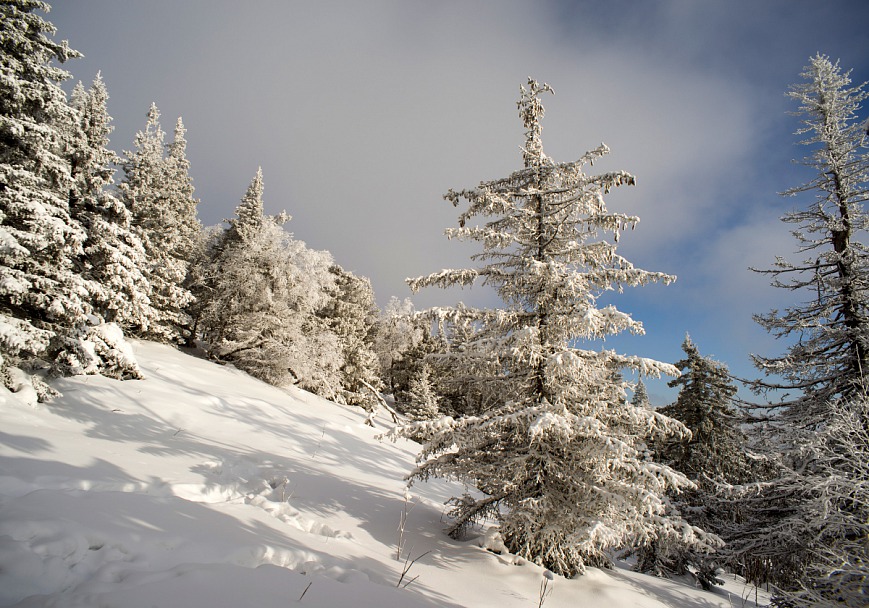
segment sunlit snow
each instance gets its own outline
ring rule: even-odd
[[[145,379],[122,382],[92,375],[59,380],[54,384],[64,395],[48,405],[37,405],[25,393],[0,393],[0,606],[247,607],[386,607],[537,607],[545,570],[506,553],[496,537],[480,529],[478,538],[457,543],[443,534],[443,501],[466,490],[441,481],[413,486],[407,499],[403,478],[413,467],[417,445],[404,440],[379,442],[374,438],[388,429],[388,415],[377,416],[374,429],[366,425],[363,410],[337,406],[300,390],[278,390],[229,367],[219,366],[165,346],[144,342],[133,345]],[[545,606],[717,607],[754,606],[755,589],[728,577],[726,587],[705,593],[684,580],[664,580],[634,573],[621,563],[612,572],[594,569],[572,581],[557,577],[549,583]],[[402,559],[395,559],[403,513],[406,517]]]

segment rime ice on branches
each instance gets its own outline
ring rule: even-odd
[[[637,224],[639,218],[608,211],[603,198],[614,187],[634,184],[635,178],[622,170],[589,176],[584,170],[610,151],[604,144],[572,162],[558,163],[544,154],[541,138],[542,94],[552,92],[549,86],[529,79],[517,105],[525,130],[522,168],[504,178],[483,182],[475,188],[448,192],[445,198],[456,206],[467,204],[449,238],[480,242],[483,251],[473,256],[476,268],[446,270],[408,281],[412,288],[466,286],[478,282],[493,287],[503,303],[501,310],[480,310],[461,306],[435,311],[441,324],[473,329],[459,350],[443,355],[466,360],[468,369],[477,370],[476,390],[487,392],[493,406],[471,417],[417,423],[406,430],[429,437],[412,478],[447,477],[471,483],[486,495],[481,498],[467,496],[453,500],[451,535],[459,536],[473,523],[489,516],[497,519],[508,550],[565,575],[582,572],[585,566],[606,563],[609,548],[674,536],[710,548],[718,540],[688,525],[671,510],[665,491],[692,485],[684,476],[649,459],[646,440],[688,434],[684,426],[648,408],[627,403],[623,369],[654,376],[679,373],[671,364],[578,345],[622,332],[643,333],[642,324],[613,306],[597,307],[598,298],[606,292],[655,282],[670,283],[674,276],[640,269],[615,252],[619,234]]]

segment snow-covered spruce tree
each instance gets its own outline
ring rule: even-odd
[[[640,379],[635,386],[631,400],[631,404],[635,406],[651,407],[651,403],[645,383]]]
[[[431,368],[424,361],[414,367],[414,372],[410,378],[407,390],[401,392],[401,400],[396,403],[396,407],[411,421],[432,421],[438,419],[441,415],[439,407],[439,397],[434,386],[431,373]],[[410,439],[422,443],[428,440],[434,432],[431,426],[425,425],[420,425],[416,434],[411,433],[407,435]]]
[[[867,605],[869,562],[869,427],[869,403],[865,394],[830,404],[826,421],[822,429],[795,435],[782,459],[784,465],[778,475],[770,481],[734,488],[733,496],[747,516],[747,521],[729,532],[729,545],[725,553],[738,557],[748,579],[757,584],[770,583],[775,585],[772,605],[784,608]]]
[[[634,356],[574,347],[579,340],[592,340],[623,331],[642,332],[642,325],[612,306],[597,308],[597,298],[605,291],[657,281],[669,283],[673,276],[640,270],[615,252],[615,244],[602,236],[611,232],[615,237],[638,218],[608,212],[602,196],[614,187],[635,182],[625,171],[586,176],[582,168],[609,152],[603,145],[573,162],[557,163],[543,153],[540,137],[543,109],[539,96],[551,88],[529,79],[528,88],[522,87],[518,108],[525,130],[524,167],[505,178],[484,182],[472,190],[451,191],[444,197],[457,206],[462,198],[469,203],[449,237],[479,241],[484,250],[472,258],[484,263],[480,268],[444,271],[408,281],[411,287],[469,285],[479,279],[494,288],[505,305],[501,310],[463,309],[480,328],[469,347],[498,360],[502,403],[482,414],[457,420],[444,419],[431,423],[433,434],[423,448],[411,481],[438,477],[455,478],[477,487],[485,496],[455,498],[450,535],[458,536],[472,523],[490,516],[497,519],[507,549],[565,576],[582,572],[586,565],[608,564],[608,549],[676,535],[698,545],[717,542],[668,512],[667,490],[691,486],[685,476],[648,458],[647,439],[688,434],[683,425],[649,409],[627,404],[624,382],[613,380],[625,368],[647,375],[679,374],[671,365]],[[418,433],[426,423],[416,423],[395,432]],[[479,225],[471,223],[476,217],[491,218]]]
[[[675,364],[683,373],[669,382],[668,386],[680,389],[675,402],[658,410],[663,414],[682,422],[692,433],[689,441],[670,441],[660,447],[658,456],[674,468],[686,474],[708,491],[712,488],[709,482],[717,479],[734,485],[752,480],[750,461],[744,450],[747,440],[740,427],[741,419],[732,402],[737,390],[725,365],[701,354],[690,337],[686,335],[682,348],[686,356]]]
[[[802,117],[802,126],[796,134],[806,137],[799,143],[812,147],[812,153],[803,159],[803,164],[817,172],[811,181],[786,191],[784,195],[813,194],[815,199],[806,209],[794,211],[784,216],[783,221],[796,225],[792,232],[805,259],[795,264],[778,257],[773,269],[758,271],[771,275],[773,285],[802,294],[803,302],[784,310],[756,316],[757,322],[777,337],[796,338],[783,355],[776,357],[755,356],[756,366],[766,374],[782,380],[763,380],[756,383],[759,389],[781,389],[794,392],[785,404],[800,425],[817,424],[823,421],[827,408],[837,399],[861,393],[865,385],[864,375],[869,367],[869,290],[869,253],[866,240],[867,216],[864,207],[869,191],[869,157],[866,152],[866,128],[858,113],[868,94],[861,85],[852,88],[850,77],[825,56],[816,55],[801,74],[806,82],[792,86],[788,95],[800,104],[797,115]]]
[[[816,175],[810,182],[787,191],[786,195],[813,194],[815,199],[804,209],[785,214],[783,221],[797,225],[792,232],[805,259],[801,264],[778,259],[773,269],[764,271],[773,277],[773,285],[802,294],[803,303],[756,318],[775,336],[790,338],[792,343],[781,357],[756,357],[756,365],[769,376],[781,378],[756,381],[756,388],[791,391],[781,403],[777,403],[763,432],[770,440],[772,453],[779,457],[779,476],[761,484],[744,488],[737,494],[748,519],[742,530],[730,535],[729,551],[744,564],[747,577],[758,583],[772,582],[782,591],[793,591],[808,583],[814,560],[817,532],[805,515],[813,510],[817,441],[831,419],[833,408],[848,407],[865,393],[869,321],[867,314],[867,284],[869,255],[866,245],[867,216],[864,209],[869,185],[869,161],[865,145],[865,125],[858,114],[868,94],[864,85],[852,87],[849,75],[823,55],[815,55],[801,74],[805,82],[792,86],[788,96],[798,101],[802,127],[796,132],[813,151],[802,160]],[[843,501],[835,506],[839,509],[856,508]],[[851,455],[842,453],[842,465]]]
[[[189,264],[190,251],[195,248],[202,229],[201,223],[197,217],[197,206],[199,202],[194,196],[193,180],[189,173],[190,165],[186,155],[187,148],[186,131],[181,117],[177,117],[172,141],[167,147],[167,178],[166,182],[169,187],[167,197],[175,215],[178,235],[175,243],[176,253],[182,259]]]
[[[92,313],[88,325],[82,328],[78,343],[65,351],[62,359],[70,372],[97,372],[117,378],[140,378],[141,374],[130,347],[124,340],[122,331],[143,326],[152,315],[148,294],[150,288],[142,270],[146,261],[144,246],[132,229],[130,212],[111,190],[117,156],[107,147],[112,128],[106,105],[108,95],[99,73],[87,92],[79,81],[71,95],[71,105],[77,114],[68,126],[70,133],[67,153],[73,182],[69,195],[70,214],[85,230],[86,238],[75,265],[90,284]]]
[[[342,356],[340,401],[350,405],[357,405],[373,410],[379,401],[376,392],[381,388],[379,361],[372,347],[379,313],[370,281],[363,277],[358,277],[335,264],[329,271],[335,276],[335,290],[326,306],[320,313],[330,331],[337,336]]]
[[[406,402],[402,410],[413,421],[432,420],[438,417],[439,412],[437,395],[432,384],[430,368],[427,364],[422,364],[417,372],[410,380],[409,388],[405,394]]]
[[[189,268],[189,257],[196,247],[200,228],[195,212],[196,206],[185,153],[186,145],[184,128],[179,119],[173,143],[167,146],[164,141],[165,135],[159,123],[160,112],[153,103],[149,110],[146,128],[135,135],[135,152],[126,152],[123,164],[124,178],[119,188],[122,200],[132,213],[134,231],[144,245],[147,257],[144,273],[150,285],[149,297],[153,316],[135,332],[141,336],[166,342],[184,342],[190,331],[191,320],[186,310],[194,298],[185,285]]]
[[[57,43],[47,38],[56,28],[34,12],[50,10],[47,4],[32,0],[10,0],[0,4],[0,354],[5,385],[10,385],[9,368],[17,366],[26,367],[39,361],[57,363],[58,356],[78,350],[80,329],[86,324],[92,288],[75,267],[75,261],[81,254],[86,232],[69,212],[69,194],[73,184],[66,152],[75,115],[58,83],[70,77],[67,72],[51,64],[55,60],[60,63],[80,55],[64,42]],[[51,393],[41,383],[40,399]]]
[[[191,293],[194,300],[187,306],[186,311],[190,319],[190,332],[184,344],[189,347],[195,347],[200,337],[202,316],[212,297],[214,286],[214,279],[219,273],[213,266],[224,238],[225,229],[221,224],[203,227],[189,256],[189,266],[187,276],[184,285]]]
[[[401,301],[393,295],[388,302],[377,322],[374,335],[373,348],[378,359],[382,382],[386,390],[393,394],[406,387],[403,371],[405,361],[409,353],[424,341],[430,330],[423,326],[412,302],[408,297]]]
[[[830,606],[853,608],[869,606],[869,478],[869,397],[857,394],[850,402],[833,402],[824,430],[811,441],[800,446],[806,453],[805,461],[810,464],[807,471],[791,479],[806,496],[802,508],[791,518],[778,522],[784,535],[791,530],[798,539],[809,539],[807,566],[795,589],[781,594],[776,600],[778,605],[794,608],[820,608]]]
[[[686,356],[675,364],[683,373],[668,383],[670,387],[680,389],[675,402],[658,410],[663,414],[681,422],[692,432],[689,440],[659,442],[655,445],[656,459],[687,475],[697,486],[671,498],[678,509],[691,524],[711,532],[727,540],[728,532],[740,523],[739,505],[716,494],[720,485],[742,484],[757,480],[756,460],[746,451],[747,438],[740,428],[741,419],[732,402],[737,391],[726,366],[702,355],[688,335],[681,347]],[[640,551],[637,569],[661,575],[684,574],[690,564],[705,588],[714,583],[716,561],[677,542],[673,543],[654,543]]]
[[[200,328],[210,356],[231,363],[254,376],[277,386],[295,384],[329,398],[339,396],[341,356],[337,338],[325,325],[318,313],[328,302],[329,294],[335,290],[334,277],[328,270],[334,263],[329,254],[310,250],[283,230],[282,226],[290,218],[284,213],[272,218],[263,214],[263,174],[259,170],[237,209],[237,215],[214,248],[215,257],[210,266],[210,299],[202,309]]]
[[[108,93],[99,73],[88,91],[79,82],[72,92],[71,105],[77,112],[70,154],[70,160],[73,185],[70,196],[70,212],[81,222],[87,232],[81,263],[84,273],[100,287],[99,291],[93,295],[95,309],[105,321],[114,322],[126,329],[146,327],[152,314],[148,296],[149,286],[142,270],[146,264],[146,254],[141,241],[132,229],[132,214],[112,191],[114,167],[118,160],[116,154],[108,148],[110,134],[113,129],[107,107]]]

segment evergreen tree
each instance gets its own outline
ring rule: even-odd
[[[450,534],[458,535],[475,521],[491,516],[499,520],[501,536],[508,550],[567,576],[583,571],[584,566],[608,563],[608,549],[676,535],[698,544],[716,541],[669,512],[665,491],[691,485],[684,476],[647,458],[647,439],[684,435],[684,426],[649,409],[626,403],[626,382],[616,379],[624,368],[644,374],[677,373],[672,365],[609,351],[573,347],[578,340],[594,340],[623,331],[643,332],[641,324],[612,306],[597,308],[597,298],[605,291],[657,281],[669,283],[674,277],[640,270],[615,252],[616,245],[602,236],[635,225],[638,218],[608,212],[602,196],[614,187],[635,182],[625,171],[587,176],[582,168],[609,152],[603,145],[573,162],[557,163],[543,153],[540,137],[543,109],[539,96],[550,88],[530,79],[527,89],[522,86],[518,109],[525,128],[524,167],[503,179],[484,182],[473,190],[451,191],[444,197],[455,205],[466,199],[468,207],[448,236],[481,242],[483,251],[472,258],[484,263],[480,268],[443,271],[409,281],[411,287],[469,285],[479,280],[495,289],[506,308],[499,310],[461,309],[461,314],[474,322],[475,333],[467,354],[497,360],[499,365],[491,384],[499,386],[501,401],[481,415],[435,422],[411,480],[448,476],[475,485],[485,496],[455,498]],[[410,434],[423,430],[419,422],[396,432]],[[492,218],[479,226],[471,223],[475,217]]]
[[[0,4],[0,356],[6,381],[5,369],[39,359],[56,362],[78,348],[78,335],[90,311],[89,302],[92,288],[76,269],[75,260],[81,256],[85,233],[83,227],[69,213],[69,193],[73,183],[65,153],[69,142],[69,126],[76,118],[59,83],[70,76],[51,62],[61,62],[80,55],[64,42],[56,43],[47,37],[56,31],[51,24],[34,12],[49,10],[48,4],[33,0],[10,0]]]
[[[177,239],[174,244],[174,253],[181,259],[189,263],[190,252],[195,248],[202,229],[201,224],[197,218],[197,206],[199,201],[194,198],[194,190],[192,178],[189,174],[190,164],[186,155],[187,144],[186,131],[181,117],[177,117],[176,123],[173,135],[173,141],[168,145],[166,182],[169,187],[167,194],[168,203],[174,213],[177,232]]]
[[[227,220],[229,227],[224,234],[221,245],[223,249],[254,241],[259,235],[264,225],[270,221],[283,225],[292,219],[285,211],[272,218],[265,217],[263,198],[264,188],[262,169],[258,167],[257,172],[236,210],[236,218]]]
[[[419,422],[434,421],[440,417],[439,398],[434,386],[431,374],[431,368],[422,360],[415,368],[409,380],[407,390],[401,392],[397,407],[410,421]],[[420,443],[427,441],[434,433],[433,426],[424,424],[418,426],[416,432],[408,432],[405,436]]]
[[[863,391],[865,370],[869,369],[869,311],[867,305],[869,282],[869,253],[866,242],[867,216],[863,207],[869,193],[869,157],[863,144],[866,134],[864,122],[857,114],[868,94],[861,85],[852,88],[850,77],[825,56],[816,55],[801,74],[806,82],[792,86],[788,95],[798,102],[803,125],[796,133],[805,137],[800,143],[814,148],[802,163],[816,172],[813,180],[784,192],[789,196],[810,192],[816,198],[806,209],[794,211],[784,216],[783,221],[796,225],[792,232],[799,245],[799,252],[807,257],[798,264],[778,258],[773,269],[761,271],[772,276],[773,285],[803,294],[804,302],[784,310],[756,316],[758,323],[778,337],[796,337],[783,355],[776,357],[755,356],[756,365],[766,374],[780,377],[781,381],[757,381],[757,387],[796,391],[785,404],[801,425],[821,423],[830,404],[841,397],[846,399]]]
[[[807,557],[798,585],[776,597],[776,604],[793,608],[820,608],[831,606],[854,608],[866,606],[869,601],[869,455],[869,400],[866,395],[858,395],[849,402],[838,401],[832,404],[827,422],[822,432],[800,447],[806,456],[802,459],[811,465],[800,475],[794,475],[789,479],[804,496],[803,507],[789,518],[776,522],[780,536],[790,537],[801,544]]]
[[[329,270],[335,276],[335,291],[328,304],[320,313],[329,328],[337,337],[342,355],[341,374],[341,401],[348,404],[362,406],[369,410],[375,408],[379,400],[375,392],[381,388],[379,361],[372,347],[378,317],[378,313],[370,280],[358,277],[336,265]]]
[[[736,487],[730,497],[746,515],[744,522],[727,532],[730,538],[727,552],[744,571],[746,578],[757,584],[775,584],[772,605],[784,608],[839,606],[865,606],[869,571],[869,437],[869,401],[865,395],[857,395],[849,401],[837,401],[830,404],[826,422],[820,430],[790,434],[790,440],[779,461],[780,467],[775,476],[756,484]]]
[[[647,407],[651,407],[651,404],[645,383],[641,380],[639,380],[636,385],[631,400],[631,404],[635,406]]]
[[[423,326],[410,298],[402,300],[392,296],[377,321],[374,334],[373,349],[378,359],[382,383],[387,391],[394,394],[406,389],[407,380],[404,368],[408,354],[425,339],[429,332]]]
[[[165,135],[159,123],[160,112],[153,103],[149,110],[146,128],[135,135],[135,152],[126,152],[123,163],[124,179],[120,186],[123,201],[132,212],[134,231],[144,244],[147,257],[147,266],[144,270],[150,286],[149,298],[154,315],[139,331],[141,336],[167,342],[183,342],[189,334],[192,321],[185,309],[193,302],[193,295],[185,286],[189,269],[189,257],[196,247],[199,225],[195,217],[195,201],[192,197],[192,184],[187,173],[186,148],[183,125],[179,121],[175,134],[175,141],[167,147],[164,141]]]
[[[788,95],[799,103],[801,145],[811,146],[811,152],[802,162],[816,173],[811,181],[786,191],[786,195],[813,194],[815,199],[806,209],[790,212],[782,220],[796,225],[792,232],[805,259],[797,264],[779,258],[773,269],[764,271],[773,277],[773,285],[803,294],[804,303],[757,317],[758,321],[777,337],[791,337],[791,344],[781,357],[754,357],[760,370],[781,380],[758,380],[757,388],[791,390],[762,430],[779,465],[776,477],[762,484],[746,487],[737,493],[748,522],[733,535],[729,551],[745,564],[747,577],[758,583],[773,583],[786,594],[807,586],[826,586],[829,582],[814,578],[820,572],[817,561],[820,523],[812,520],[818,513],[818,482],[851,474],[853,452],[825,434],[842,410],[854,406],[856,415],[864,416],[859,406],[867,388],[864,377],[869,349],[869,315],[867,308],[867,278],[869,274],[869,252],[866,245],[867,216],[863,207],[869,192],[869,161],[864,144],[865,122],[857,115],[868,94],[864,85],[851,86],[850,76],[825,56],[815,55],[801,74],[805,82],[792,86]],[[842,521],[866,516],[859,502],[845,499],[827,503],[825,521]],[[851,529],[838,527],[839,538],[825,532],[822,542],[845,549],[854,547]],[[845,561],[862,560],[860,551],[849,554]],[[862,418],[863,429],[869,427],[869,420]]]
[[[432,420],[437,418],[439,413],[438,404],[438,397],[432,385],[430,367],[424,363],[411,380],[405,396],[406,403],[403,410],[411,420],[417,421]]]
[[[737,391],[726,366],[702,355],[688,335],[681,346],[687,357],[674,364],[683,374],[667,383],[671,388],[680,388],[676,401],[672,404],[660,409],[661,413],[682,422],[691,432],[691,440],[666,443],[660,451],[661,458],[676,469],[686,474],[708,491],[713,488],[703,479],[716,479],[732,484],[744,483],[752,478],[744,448],[748,440],[740,428],[740,418],[732,402]]]
[[[726,541],[734,528],[742,524],[739,505],[725,497],[718,497],[719,486],[729,488],[731,484],[744,484],[758,479],[756,461],[746,450],[747,438],[740,428],[740,418],[732,402],[737,391],[726,366],[702,355],[687,335],[681,347],[687,356],[675,364],[683,373],[668,383],[670,387],[680,389],[675,403],[658,410],[663,414],[681,422],[691,431],[690,439],[662,442],[656,445],[656,459],[685,474],[695,483],[695,487],[670,498],[675,506],[691,524],[714,533]],[[686,573],[690,564],[701,584],[707,589],[718,580],[715,575],[716,562],[711,556],[693,550],[677,540],[674,544],[654,542],[640,551],[637,569],[661,575]]]
[[[190,292],[194,300],[186,306],[186,311],[189,316],[189,334],[185,341],[186,346],[194,347],[200,337],[202,317],[213,296],[215,278],[220,271],[213,266],[225,237],[225,230],[220,224],[204,228],[199,232],[189,256],[189,265],[186,279],[184,285]]]
[[[75,134],[70,155],[73,184],[70,201],[71,212],[82,224],[87,232],[80,264],[86,276],[99,287],[94,294],[94,304],[99,315],[108,322],[115,322],[125,329],[146,328],[153,313],[148,295],[149,286],[142,269],[146,267],[146,254],[141,241],[132,229],[132,216],[129,210],[114,194],[111,189],[117,156],[108,147],[110,134],[113,129],[106,105],[108,93],[99,73],[88,91],[79,82],[72,93],[71,104],[76,111]]]
[[[309,250],[301,242],[293,240],[281,227],[289,218],[284,212],[273,218],[263,215],[263,181],[259,170],[237,209],[237,215],[214,248],[215,256],[210,266],[210,299],[203,308],[200,325],[210,356],[231,363],[254,376],[278,386],[296,385],[329,398],[339,397],[341,356],[337,338],[318,315],[335,288],[334,277],[328,270],[334,263],[328,254]]]

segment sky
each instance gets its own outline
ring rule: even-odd
[[[167,133],[180,115],[187,129],[188,153],[202,222],[209,226],[231,216],[259,166],[264,173],[266,212],[288,211],[293,218],[286,228],[312,248],[331,251],[340,266],[371,279],[380,307],[392,297],[412,297],[417,309],[449,304],[498,305],[486,289],[411,294],[403,279],[467,265],[475,247],[446,240],[443,233],[462,212],[441,199],[448,189],[464,189],[522,168],[523,129],[516,110],[519,87],[530,77],[551,84],[556,95],[544,97],[543,142],[545,152],[559,162],[573,160],[604,142],[612,151],[593,171],[625,170],[637,176],[637,186],[614,191],[606,198],[610,211],[639,215],[640,224],[620,240],[619,252],[640,268],[677,275],[675,284],[631,289],[601,298],[645,323],[646,335],[610,338],[605,347],[670,362],[678,361],[686,332],[702,352],[726,363],[737,377],[756,378],[749,354],[776,355],[785,349],[752,321],[752,316],[793,302],[792,297],[747,268],[768,268],[777,255],[791,256],[796,243],[779,217],[811,199],[783,198],[777,194],[812,177],[794,162],[808,151],[797,146],[795,104],[784,95],[813,55],[821,52],[850,70],[855,84],[869,80],[869,3],[859,0],[776,0],[440,1],[311,1],[153,0],[69,0],[56,2],[47,18],[83,57],[65,64],[74,78],[88,85],[99,71],[107,85],[115,128],[111,145],[118,153],[129,150],[152,102],[158,104]],[[673,393],[663,382],[651,382],[650,395],[656,405],[670,400]]]

